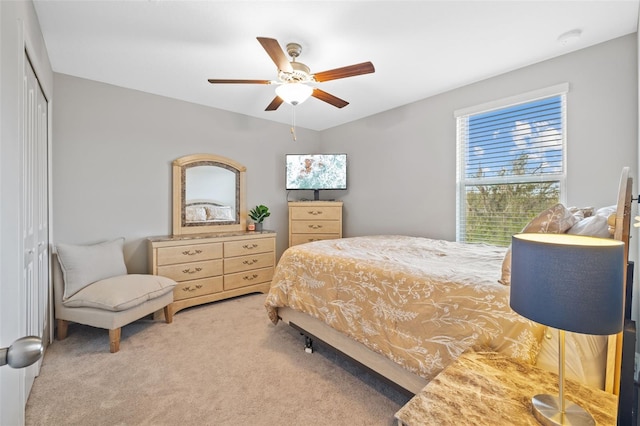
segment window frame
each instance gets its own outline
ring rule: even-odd
[[[569,90],[568,82],[488,102],[454,111],[454,116],[456,120],[456,241],[463,242],[466,234],[466,187],[472,185],[484,185],[518,183],[527,183],[547,181],[557,181],[559,188],[559,202],[566,204],[567,151],[567,101]],[[562,136],[561,140],[562,152],[562,172],[537,176],[513,176],[478,178],[465,178],[466,169],[467,139],[462,130],[463,128],[468,129],[468,120],[470,116],[476,115],[524,104],[561,95],[561,102]]]

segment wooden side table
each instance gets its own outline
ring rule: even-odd
[[[520,363],[499,353],[470,351],[465,353],[433,379],[430,383],[395,414],[399,425],[413,426],[438,425],[486,425],[493,426],[506,424],[540,426],[531,411],[532,406],[531,399],[536,394],[558,395],[558,375],[531,365]],[[594,417],[597,425],[616,425],[617,407],[617,396],[594,388],[582,385],[575,381],[565,379],[565,398],[580,405]]]

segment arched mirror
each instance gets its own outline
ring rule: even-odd
[[[242,231],[246,229],[245,180],[246,167],[228,158],[209,154],[193,154],[173,160],[173,235]]]

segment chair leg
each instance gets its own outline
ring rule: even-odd
[[[111,353],[115,353],[119,351],[120,340],[121,334],[121,328],[118,328],[114,329],[109,329],[110,351]]]
[[[164,312],[166,323],[168,324],[172,323],[173,319],[173,315],[172,304],[170,304],[164,307]]]
[[[60,340],[64,340],[67,336],[69,322],[65,320],[59,319],[58,318],[57,325],[57,339]]]

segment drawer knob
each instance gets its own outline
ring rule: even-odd
[[[311,224],[307,226],[311,229],[321,229],[322,227],[322,225],[316,224]]]
[[[249,259],[251,260],[247,260],[243,261],[243,264],[248,265],[252,265],[258,262],[258,259]]]
[[[242,246],[245,250],[246,249],[250,250],[258,247],[258,245],[254,243],[252,244],[246,244]]]
[[[316,211],[310,210],[312,211],[308,211],[308,214],[315,216],[323,214],[323,212],[321,211]]]
[[[191,270],[191,268],[189,268],[182,270],[183,273],[188,274],[193,274],[202,271],[202,269],[201,267],[197,267],[193,269],[195,270]]]
[[[256,274],[252,274],[254,275],[245,275],[242,280],[251,281],[257,278],[259,276]]]
[[[198,249],[196,249],[192,251],[190,250],[186,250],[181,253],[184,255],[191,256],[199,254],[203,253],[202,252],[202,250]]]

